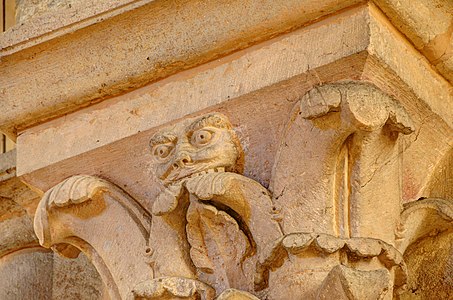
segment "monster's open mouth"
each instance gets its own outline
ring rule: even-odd
[[[217,167],[215,168],[211,168],[206,170],[195,172],[193,172],[189,169],[182,169],[176,174],[171,174],[174,176],[169,176],[166,181],[173,182],[181,182],[190,178],[192,178],[204,175],[210,173],[220,173],[225,172],[225,167]]]
[[[182,178],[191,178],[200,176],[205,174],[212,173],[216,173],[225,172],[225,167],[219,167],[217,168],[212,168],[207,170],[194,173],[184,177]]]

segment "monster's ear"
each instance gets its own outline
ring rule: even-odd
[[[232,169],[227,171],[240,174],[243,174],[244,170],[245,161],[245,157],[242,145],[238,136],[232,125],[228,119],[228,118],[222,115],[224,119],[225,122],[228,122],[228,126],[224,127],[228,129],[228,132],[233,143],[237,154],[237,158],[235,163]]]
[[[178,204],[178,200],[182,193],[183,189],[181,184],[174,184],[176,185],[171,185],[163,190],[157,197],[153,205],[152,210],[153,215],[159,216],[164,214],[169,213],[176,209]]]
[[[235,148],[236,154],[236,161],[232,167],[233,168],[226,168],[226,171],[241,174],[243,174],[244,170],[245,161],[244,157],[244,153],[240,140],[233,129],[229,129],[231,130],[228,130],[231,140],[233,143]]]

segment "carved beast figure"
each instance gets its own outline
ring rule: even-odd
[[[229,121],[225,116],[215,113],[192,119],[164,129],[155,134],[150,141],[151,150],[154,157],[154,173],[161,182],[164,188],[153,204],[153,222],[151,236],[151,244],[155,247],[151,258],[156,278],[142,285],[154,291],[154,286],[160,286],[159,278],[174,277],[174,282],[201,281],[215,288],[217,295],[229,288],[235,288],[251,292],[254,291],[254,277],[258,251],[282,235],[277,222],[273,220],[273,206],[268,191],[256,182],[236,173],[241,171],[243,160],[242,149]],[[142,293],[136,289],[134,293],[138,295],[147,294],[147,298],[162,297],[161,294]],[[179,297],[185,297],[165,289],[166,293]],[[208,293],[199,293],[204,299]]]
[[[153,213],[159,215],[170,212],[175,208],[182,189],[188,179],[208,173],[221,172],[237,172],[242,168],[240,160],[242,153],[239,142],[227,119],[221,114],[210,114],[194,121],[189,124],[167,128],[157,133],[151,138],[150,145],[154,160],[154,173],[166,188],[163,194],[154,202]]]

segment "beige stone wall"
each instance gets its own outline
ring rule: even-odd
[[[15,143],[10,139],[6,136],[0,133],[0,154],[3,153],[7,152],[15,148]]]
[[[53,263],[52,299],[108,299],[108,294],[97,271],[84,254],[81,254],[78,258],[74,259],[63,258],[58,255],[54,254]]]
[[[2,13],[0,16],[0,26],[2,30],[0,31],[5,31],[10,28],[16,24],[16,18],[15,20],[16,12],[16,1],[14,0],[5,0],[0,3],[0,10]]]
[[[53,11],[58,12],[58,10],[64,7],[71,7],[75,0],[16,0],[16,23],[23,23],[32,18],[44,12],[49,12]]]
[[[26,248],[28,249],[19,250],[0,258],[0,298],[5,300],[28,299],[82,299],[86,300],[95,299],[106,299],[107,295],[104,287],[99,275],[92,265],[83,254],[77,259],[60,258],[58,255],[43,248]]]
[[[5,256],[0,259],[0,298],[9,300],[18,299],[52,299],[53,253],[46,251],[35,249],[25,249]]]
[[[9,0],[5,1],[1,1],[0,6],[0,22],[1,32],[5,31],[11,27],[16,23],[15,17],[16,13],[16,5],[15,0]],[[13,141],[4,135],[0,131],[0,154],[11,150],[15,147]]]
[[[453,236],[453,232],[449,230],[427,238],[418,242],[409,249],[405,257],[410,273],[408,285],[408,289],[405,293],[401,295],[401,299],[405,300],[420,299],[449,299],[453,293],[453,258],[452,260],[453,245],[452,240]]]
[[[452,84],[453,8],[451,1],[335,0],[147,1],[118,0],[50,1],[17,0],[17,23],[0,38],[0,98],[2,106],[0,129],[17,143],[17,149],[0,155],[0,299],[30,298],[32,289],[40,299],[150,299],[233,300],[336,299],[340,300],[449,298],[451,291],[453,211],[453,88]],[[1,152],[8,150],[4,137]]]

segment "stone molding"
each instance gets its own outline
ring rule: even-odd
[[[4,86],[10,87],[0,94],[5,100],[8,118],[0,119],[0,128],[12,138],[16,137],[18,132],[49,120],[111,97],[143,86],[182,71],[214,60],[302,26],[317,21],[319,17],[340,10],[358,1],[344,1],[340,7],[336,1],[326,1],[326,5],[319,11],[319,1],[308,9],[304,1],[291,2],[292,7],[278,6],[274,0],[267,6],[250,1],[251,14],[242,8],[243,1],[239,1],[241,8],[231,4],[220,16],[212,14],[212,24],[225,23],[224,16],[237,15],[238,22],[231,22],[233,32],[219,26],[198,28],[186,35],[192,37],[186,43],[176,44],[172,41],[180,34],[178,26],[170,27],[176,31],[173,35],[154,24],[166,23],[159,19],[162,15],[160,9],[166,12],[167,7],[160,8],[157,0],[95,25],[98,30],[93,35],[91,30],[84,29],[4,57],[0,65],[8,76],[0,79]],[[451,98],[451,89],[442,81],[446,81],[443,77],[431,69],[429,61],[404,41],[404,37],[394,27],[374,4],[358,6],[370,12],[354,27],[365,35],[359,43],[345,36],[346,46],[350,51],[331,49],[331,53],[341,54],[345,56],[362,51],[367,51],[395,70],[410,86],[421,79],[413,74],[423,73],[422,80],[436,81],[435,85],[442,85],[437,91],[444,91],[443,99]],[[129,36],[129,31],[122,33],[130,24],[130,19],[147,20],[143,25],[133,24],[139,28],[132,33],[137,36],[131,39],[132,44],[138,43],[133,56],[129,56],[130,49],[126,47],[113,47],[98,49],[101,40],[108,44],[124,43],[123,36]],[[207,8],[189,5],[184,7],[189,15],[203,11]],[[389,58],[387,54],[393,51],[403,54],[397,62]],[[448,73],[450,61],[439,63],[439,68]],[[334,21],[337,16],[358,9],[353,6],[348,10],[328,17]],[[27,81],[20,80],[30,67],[34,70]],[[323,24],[325,20],[295,31],[306,30]],[[408,60],[403,56],[418,56],[415,63],[408,64]],[[74,63],[70,69],[66,67],[66,59],[70,55]],[[168,7],[170,20],[175,20],[173,13],[181,12]],[[156,36],[162,37],[158,49],[151,48],[156,42]],[[23,106],[14,99],[27,99],[27,106]],[[423,100],[431,104],[431,96],[421,95]],[[247,17],[240,17],[243,13],[255,16],[257,20]],[[94,60],[91,54],[93,52],[103,53]],[[263,27],[266,23],[265,31],[255,31],[256,26]],[[352,30],[341,29],[337,31],[350,34]],[[83,50],[79,46],[82,39],[86,46]],[[313,67],[313,59],[308,59],[308,66]],[[445,113],[444,109],[434,109],[438,113]],[[184,30],[190,30],[190,26],[181,25]],[[308,14],[301,16],[296,13],[303,11]],[[275,19],[268,16],[271,12],[275,13]],[[222,13],[220,8],[216,6],[216,12]],[[223,35],[219,37],[219,31],[224,29]],[[206,37],[197,33],[206,32]],[[400,52],[401,46],[408,49]],[[446,19],[443,13],[440,8],[439,13]],[[291,13],[283,15],[282,10]],[[428,91],[420,90],[422,94]],[[244,29],[240,26],[244,22]],[[312,51],[307,49],[306,54]],[[403,60],[402,64],[396,63]]]

